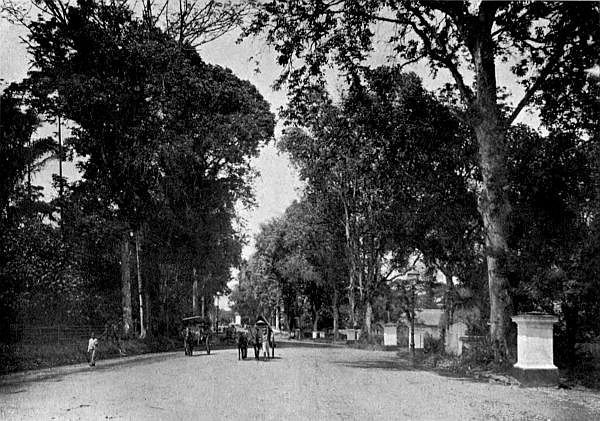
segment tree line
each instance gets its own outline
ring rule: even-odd
[[[595,64],[598,48],[598,5],[591,3],[553,2],[432,2],[378,1],[290,2],[274,0],[259,7],[245,33],[265,35],[284,69],[277,83],[291,92],[286,116],[288,127],[280,148],[290,154],[307,186],[302,200],[290,208],[282,218],[264,226],[256,242],[267,241],[248,262],[250,280],[268,284],[251,293],[251,282],[239,289],[257,300],[263,290],[293,315],[296,309],[285,300],[287,284],[297,277],[299,286],[324,285],[340,294],[323,293],[329,307],[334,297],[344,297],[348,324],[360,323],[368,333],[374,318],[374,305],[390,294],[386,268],[406,269],[407,257],[419,254],[428,266],[444,273],[448,282],[444,301],[448,310],[465,298],[480,302],[482,330],[488,331],[497,360],[506,360],[514,337],[510,317],[518,312],[540,310],[560,315],[563,343],[571,352],[576,342],[598,336],[595,305],[596,295],[597,180],[598,86],[585,72]],[[312,206],[327,208],[322,214],[319,239],[334,235],[344,246],[340,256],[343,268],[334,271],[344,279],[340,289],[315,256],[308,237],[300,247],[291,236],[298,221],[297,212]],[[434,95],[424,91],[417,77],[403,72],[406,64],[427,62],[433,74],[445,72],[451,82]],[[373,50],[384,42],[401,64],[378,68],[371,60]],[[341,99],[332,100],[327,90],[327,71],[344,76],[347,82]],[[507,70],[524,89],[521,96],[498,85],[497,72]],[[537,130],[516,122],[525,109],[535,110],[541,124]],[[293,258],[304,268],[303,275],[282,273],[280,263]],[[309,308],[316,303],[308,290],[295,297]]]
[[[47,324],[60,323],[78,324],[111,322],[121,324],[124,334],[173,333],[182,315],[207,313],[217,293],[226,292],[231,268],[239,263],[244,237],[235,206],[252,204],[251,182],[256,173],[249,162],[273,136],[274,118],[268,104],[253,85],[236,77],[230,70],[204,62],[194,47],[234,27],[241,11],[236,5],[213,4],[209,9],[184,8],[169,16],[163,9],[154,14],[149,2],[139,17],[125,2],[100,2],[81,0],[75,5],[49,0],[37,4],[44,12],[27,23],[27,43],[32,65],[25,79],[3,90],[1,102],[2,194],[0,198],[2,310],[2,329],[13,323]],[[60,195],[50,202],[42,200],[40,188],[33,185],[32,173],[50,159],[62,160],[75,156],[81,179],[70,183],[59,176],[53,181]],[[59,135],[40,139],[33,136],[39,125],[58,125]]]

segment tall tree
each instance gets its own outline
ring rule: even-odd
[[[468,186],[478,180],[468,163],[461,165],[454,150],[465,152],[469,149],[469,133],[464,131],[446,107],[424,90],[418,77],[413,74],[403,74],[399,68],[382,67],[366,72],[364,84],[352,86],[339,105],[334,105],[316,89],[313,95],[293,104],[289,113],[292,117],[290,123],[297,126],[289,130],[280,144],[291,156],[311,190],[339,206],[345,237],[349,270],[349,298],[352,315],[355,297],[362,313],[365,330],[369,331],[373,312],[373,303],[384,281],[383,261],[388,251],[402,257],[409,250],[424,248],[441,261],[450,259],[443,255],[450,247],[439,251],[425,241],[435,237],[439,249],[442,241],[449,243],[454,239],[443,239],[444,235],[461,238],[470,223],[477,229],[477,220],[461,218],[454,224],[448,224],[454,218],[450,211],[474,211],[474,197]],[[302,104],[311,104],[306,110]]]
[[[179,239],[169,244],[188,250],[184,255],[192,261],[189,270],[202,270],[205,278],[219,281],[205,292],[209,294],[224,288],[230,265],[239,261],[239,235],[233,228],[236,202],[250,202],[251,192],[248,182],[254,174],[249,161],[272,136],[274,119],[266,102],[252,85],[237,78],[228,70],[206,64],[188,44],[181,44],[145,20],[137,20],[124,4],[83,1],[76,7],[59,7],[55,13],[30,23],[30,47],[34,66],[25,84],[33,94],[33,104],[51,114],[61,114],[76,124],[70,142],[76,153],[87,158],[80,164],[82,176],[106,205],[115,209],[123,230],[123,292],[131,289],[128,268],[129,232],[134,231],[136,238],[148,222],[170,221],[169,232],[179,234]],[[131,307],[124,293],[124,316],[126,320]],[[143,290],[151,286],[139,281],[138,291],[145,301]],[[141,254],[138,277],[143,273],[144,258]]]
[[[490,332],[498,358],[504,358],[508,351],[507,340],[512,308],[510,287],[507,275],[508,238],[510,207],[506,192],[507,180],[506,159],[506,132],[524,107],[530,104],[535,94],[544,89],[550,75],[557,74],[560,66],[570,55],[583,56],[590,66],[595,58],[588,47],[597,43],[597,24],[600,12],[597,4],[577,2],[517,2],[439,1],[435,2],[387,1],[286,2],[282,0],[275,0],[261,5],[248,32],[256,33],[266,31],[268,40],[279,53],[278,62],[286,67],[280,82],[287,80],[293,87],[292,92],[299,92],[298,86],[321,74],[321,68],[331,60],[353,77],[358,75],[373,46],[373,24],[390,25],[392,34],[389,40],[397,53],[409,63],[423,59],[428,61],[433,71],[444,69],[451,75],[462,102],[462,117],[474,131],[477,139],[482,180],[479,191],[479,208],[485,229],[486,253],[490,302]],[[505,111],[500,103],[496,76],[498,63],[513,59],[515,53],[520,58],[512,69],[518,79],[525,87],[525,93],[514,108]],[[469,86],[470,77],[474,82],[474,87]]]

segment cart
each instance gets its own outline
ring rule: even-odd
[[[183,331],[184,343],[184,349],[185,355],[192,356],[193,352],[194,343],[199,347],[204,346],[208,355],[210,355],[212,338],[211,324],[210,320],[205,319],[200,316],[185,317],[182,320],[184,327]]]

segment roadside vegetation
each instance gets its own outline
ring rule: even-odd
[[[1,10],[26,27],[31,67],[25,79],[10,84],[1,94],[0,173],[0,337],[9,338],[23,326],[110,323],[133,352],[161,349],[180,334],[182,316],[219,317],[214,297],[228,295],[245,323],[262,315],[294,336],[323,331],[338,341],[342,328],[362,331],[358,346],[378,348],[385,323],[416,324],[421,310],[440,310],[444,313],[436,327],[442,331],[457,321],[467,325],[466,336],[484,338],[473,352],[450,366],[501,370],[515,361],[516,333],[510,316],[528,311],[555,314],[555,361],[571,378],[594,384],[596,364],[580,347],[600,350],[600,265],[600,151],[598,144],[600,82],[593,78],[600,46],[600,6],[591,2],[320,2],[186,2],[163,7],[148,1],[136,7],[126,2],[35,0],[41,14],[33,18],[4,1]],[[274,137],[275,117],[256,87],[222,67],[204,62],[197,47],[231,30],[241,28],[241,38],[256,36],[273,48],[283,71],[275,86],[287,89],[288,102],[279,115],[283,130],[276,147],[291,160],[304,184],[299,198],[279,216],[263,223],[255,238],[255,252],[242,260],[245,232],[237,211],[254,203],[252,158]],[[60,174],[54,181],[59,197],[45,200],[32,175],[49,162],[61,163],[75,159],[82,178],[69,182]],[[57,359],[61,349],[68,361],[80,358],[74,348],[34,349],[18,343],[5,345],[9,367],[20,367],[13,356],[23,352],[24,366]],[[419,62],[448,82],[430,90],[412,65]],[[429,342],[423,363],[442,361],[442,343]],[[393,61],[377,60],[375,49],[387,44]],[[518,85],[501,86],[498,74],[508,74]],[[238,285],[231,292],[232,268],[239,269]],[[38,136],[48,126],[56,131],[49,137]],[[331,74],[337,76],[336,87],[327,82]]]

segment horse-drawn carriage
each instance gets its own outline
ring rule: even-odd
[[[185,356],[186,355],[190,356],[193,355],[194,342],[199,347],[204,346],[208,355],[210,354],[212,337],[211,321],[200,316],[193,316],[191,317],[183,318],[182,320],[184,327],[183,331]]]
[[[275,342],[273,329],[264,317],[260,316],[256,320],[255,324],[248,329],[248,333],[243,332],[239,332],[237,337],[238,351],[238,359],[245,359],[247,355],[247,349],[250,345],[254,350],[255,359],[259,360],[261,349],[263,353],[264,358],[274,358],[274,354]]]

